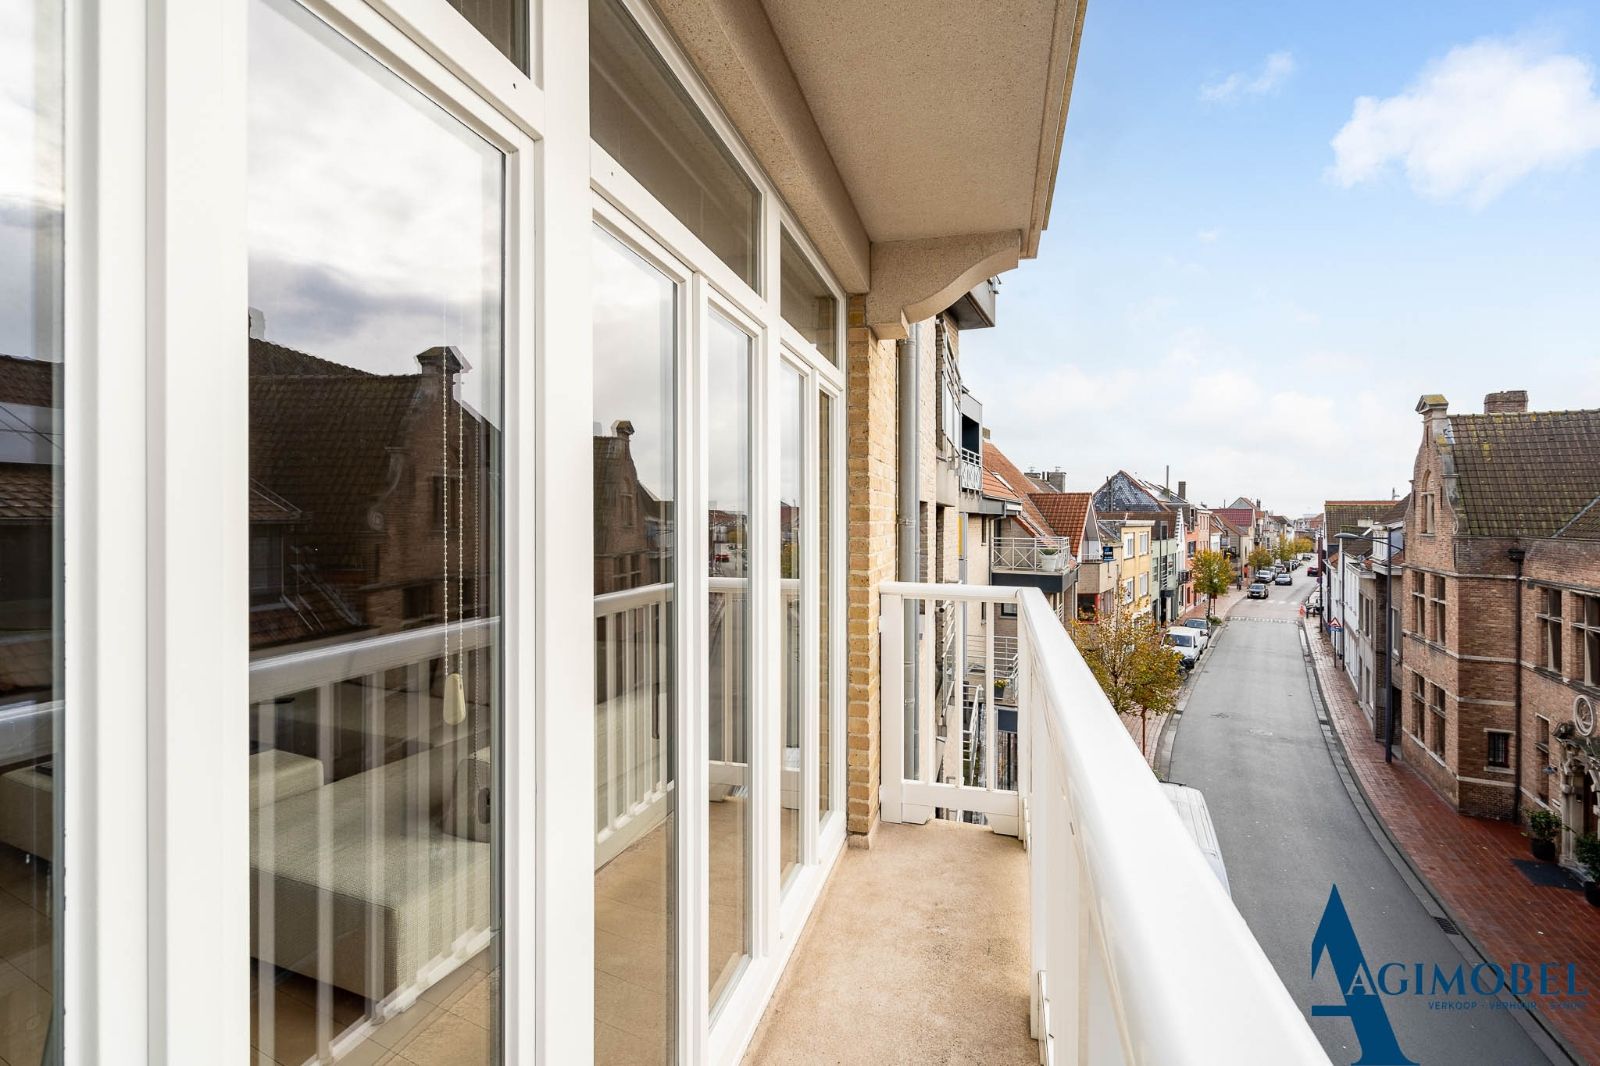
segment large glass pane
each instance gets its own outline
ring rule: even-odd
[[[250,7],[249,141],[250,728],[252,1031],[255,1062],[307,1063],[394,1055],[421,1066],[500,1060],[500,746],[502,710],[502,349],[504,160],[499,152],[291,0],[254,0]]]
[[[677,285],[606,232],[597,229],[594,244],[594,555],[596,706],[595,1039],[595,1062],[620,1065],[665,1063],[674,1059],[676,986],[675,915],[675,569],[675,377],[678,290]]]
[[[836,362],[838,301],[785,228],[782,235],[780,258],[780,306],[782,317],[811,343],[831,362]]]
[[[56,867],[61,844],[63,667],[61,597],[62,353],[63,217],[63,6],[60,0],[20,0],[0,6],[0,129],[6,134],[0,156],[0,720],[0,884],[0,1061],[16,1065],[60,1062],[61,886]]]
[[[486,38],[522,71],[528,71],[528,7],[531,0],[446,0],[458,11]]]
[[[819,727],[818,750],[819,820],[831,810],[830,793],[830,747],[833,734],[831,684],[837,675],[832,653],[831,612],[833,600],[830,587],[833,573],[831,554],[834,506],[832,469],[833,447],[833,396],[820,391],[818,429],[818,546],[819,598],[817,615],[819,636]]]
[[[753,338],[721,316],[711,313],[707,348],[708,414],[709,673],[708,770],[709,792],[709,1001],[715,1009],[749,951],[751,843],[748,740],[750,725],[750,553],[752,483],[751,376]]]
[[[760,206],[756,188],[632,18],[616,0],[590,0],[591,136],[738,276],[753,287],[757,286],[757,240]]]
[[[806,690],[802,639],[805,614],[801,590],[806,554],[802,533],[805,403],[805,376],[783,363],[779,383],[779,467],[780,593],[782,628],[781,692],[782,699],[779,735],[782,746],[782,784],[780,814],[780,880],[786,881],[799,862],[802,753],[802,718]]]

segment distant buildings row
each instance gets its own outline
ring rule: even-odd
[[[1561,856],[1570,864],[1576,836],[1597,834],[1600,747],[1595,715],[1600,704],[1600,411],[1529,412],[1526,392],[1510,391],[1486,396],[1482,413],[1452,413],[1444,396],[1426,394],[1417,405],[1422,431],[1409,495],[1399,500],[1328,501],[1321,517],[1323,619],[1378,740],[1392,739],[1395,752],[1463,813],[1525,822],[1532,810],[1549,809],[1562,818]]]

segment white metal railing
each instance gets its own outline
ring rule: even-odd
[[[1329,1063],[1302,1014],[1179,819],[1042,593],[1033,588],[890,582],[881,585],[882,818],[890,822],[924,823],[937,811],[983,813],[994,830],[1020,836],[1030,850],[1031,1027],[1043,1062],[1075,1066]],[[931,757],[933,718],[918,704],[906,704],[906,601],[1017,604],[1019,639],[1017,790],[995,788],[994,715],[985,715],[980,751],[989,754],[975,785],[937,779]],[[916,762],[906,770],[907,732]]]
[[[996,537],[993,542],[991,563],[993,569],[1047,573],[1062,573],[1068,568],[1071,557],[1069,540],[1063,537]]]
[[[982,485],[982,459],[979,453],[968,449],[962,448],[959,455],[960,467],[959,477],[960,489],[968,491],[981,491]]]

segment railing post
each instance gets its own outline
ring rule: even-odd
[[[901,823],[905,748],[904,725],[905,705],[904,701],[905,653],[904,616],[901,597],[885,594],[880,597],[879,629],[880,633],[880,815],[882,822]]]
[[[982,705],[985,709],[983,720],[983,736],[984,762],[981,779],[984,787],[993,791],[997,781],[997,754],[996,750],[998,707],[994,689],[995,681],[994,661],[995,647],[995,632],[999,603],[994,601],[991,605],[991,615],[995,616],[992,623],[985,627],[985,681],[982,696]]]

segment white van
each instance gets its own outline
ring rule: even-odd
[[[1203,646],[1203,637],[1199,631],[1185,626],[1173,626],[1166,631],[1165,643],[1173,648],[1183,659],[1182,665],[1187,669],[1192,669],[1199,659]]]
[[[1231,893],[1225,866],[1207,804],[1201,791],[1192,787],[1173,782],[1162,782],[1162,788],[1185,829],[1194,841],[1226,892]]]

